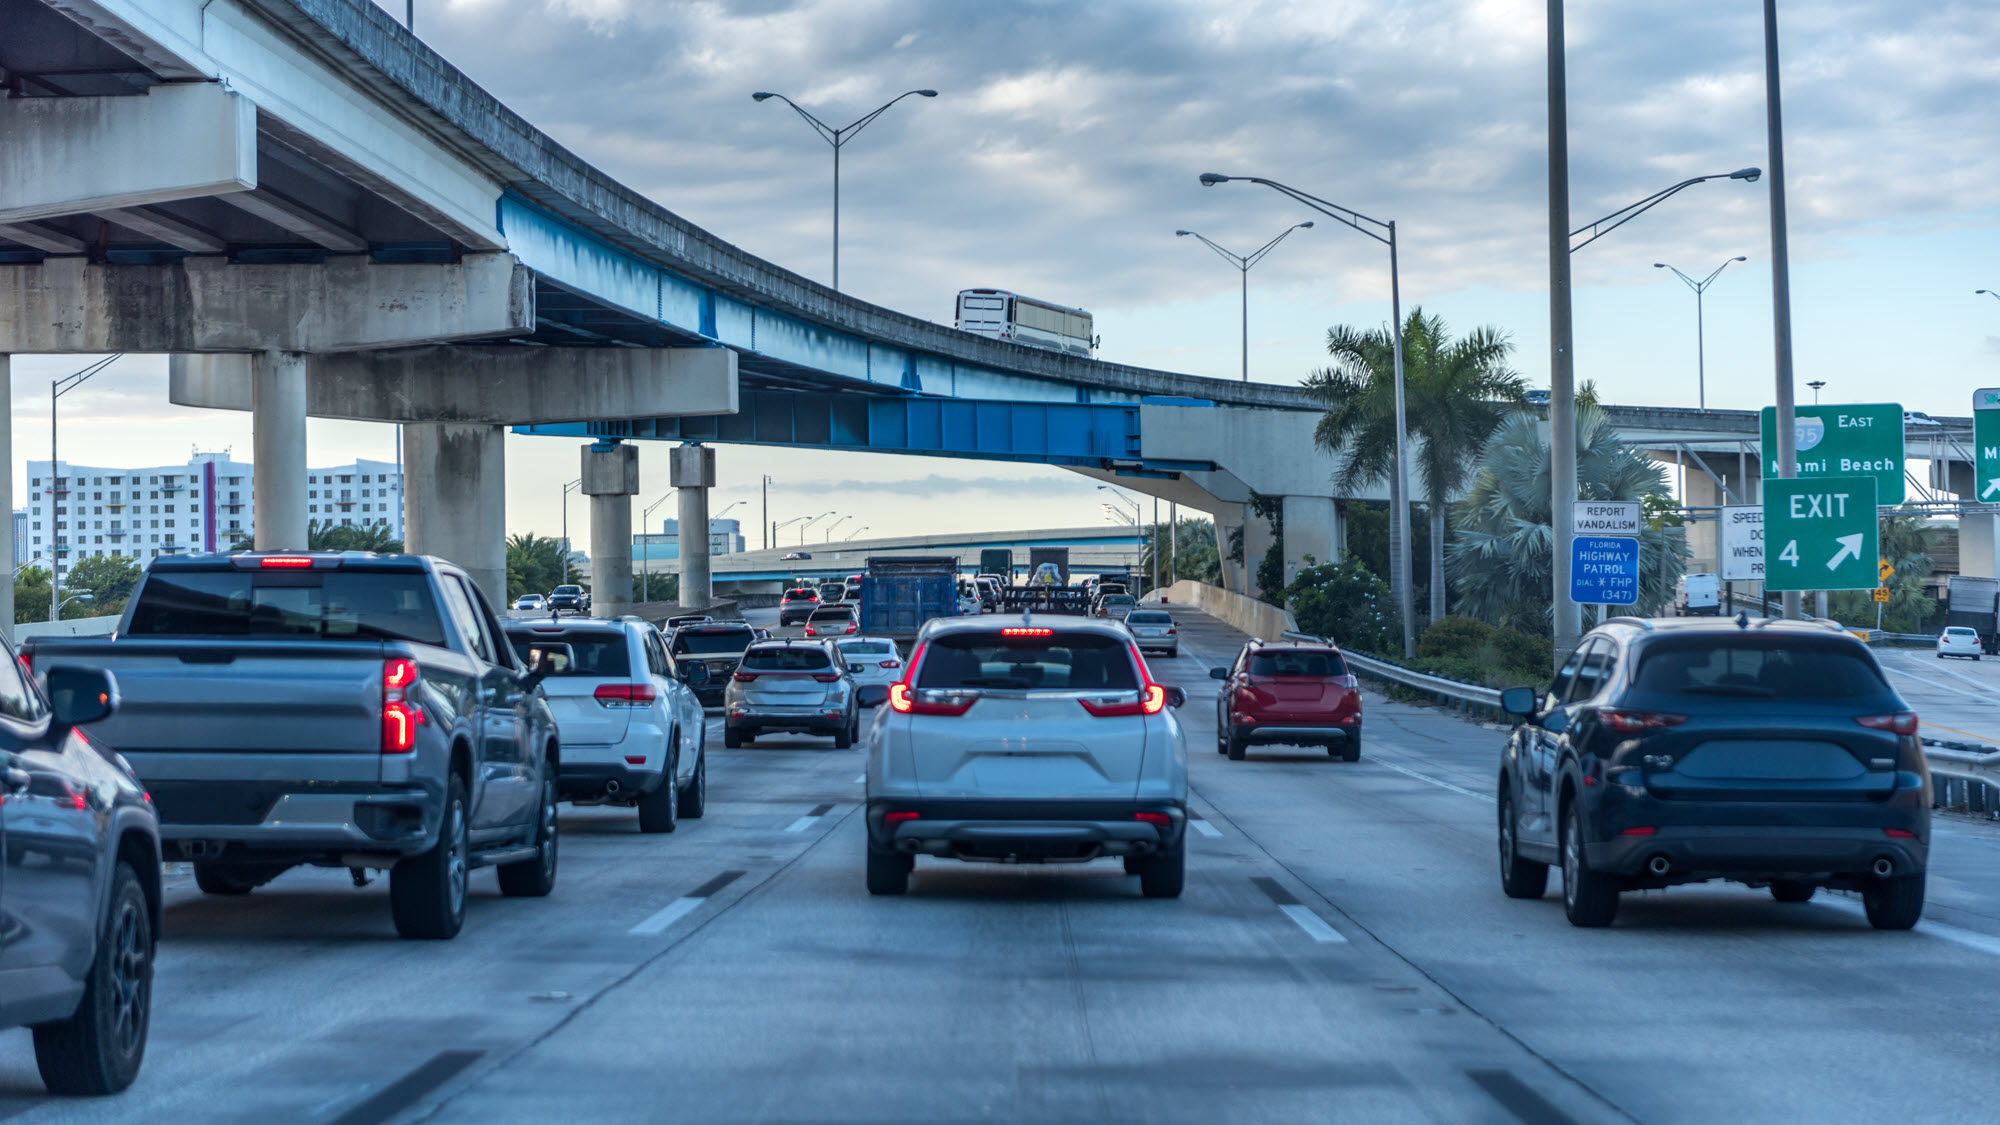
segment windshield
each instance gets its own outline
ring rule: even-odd
[[[1247,673],[1254,676],[1340,676],[1347,672],[1338,654],[1321,651],[1280,650],[1274,651],[1264,650],[1251,655]]]
[[[832,667],[826,651],[817,647],[793,646],[755,646],[746,651],[741,665],[742,669],[752,671],[798,671],[802,672],[825,671]]]
[[[693,626],[680,629],[674,634],[672,650],[675,654],[697,654],[740,653],[754,640],[752,632],[747,627],[735,628],[712,628]]]
[[[552,591],[552,595],[579,595],[583,592],[580,586],[572,585],[562,585],[557,587]]]
[[[1141,684],[1125,641],[1095,634],[1056,632],[1049,636],[1009,637],[983,632],[939,636],[926,645],[918,674],[918,688],[984,688],[1022,690],[1136,690]]]
[[[628,647],[624,633],[595,628],[563,631],[537,630],[508,630],[508,639],[521,659],[523,666],[527,665],[529,647],[534,644],[563,643],[571,646],[573,660],[567,669],[554,675],[625,679],[631,675],[631,668]]]
[[[811,622],[848,621],[855,619],[851,609],[843,607],[824,607],[813,611],[807,619]]]
[[[1643,649],[1634,679],[1633,694],[1657,697],[1715,697],[1798,702],[1845,703],[1888,710],[1896,708],[1895,695],[1864,652],[1843,644],[1796,638],[1763,638],[1752,636],[1723,640],[1713,637],[1662,640]]]
[[[400,640],[440,646],[445,644],[441,619],[426,574],[346,571],[273,571],[226,570],[153,572],[141,587],[126,636],[203,636],[316,637],[324,639]]]

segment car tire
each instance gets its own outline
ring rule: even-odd
[[[112,871],[110,892],[94,959],[89,968],[83,995],[69,1018],[32,1029],[38,1070],[49,1093],[66,1096],[101,1096],[125,1090],[135,1080],[143,1060],[149,1029],[155,946],[151,909],[137,874],[130,864],[120,859]]]
[[[229,864],[216,861],[195,861],[193,865],[196,884],[204,894],[219,896],[242,896],[267,883],[288,868],[279,864],[273,869],[266,865],[251,865]]]
[[[903,853],[877,848],[871,844],[867,850],[866,886],[870,895],[901,895],[907,891],[909,878],[914,866],[914,857]]]
[[[454,773],[449,781],[438,841],[424,853],[403,859],[390,871],[390,899],[392,916],[398,935],[404,939],[443,940],[455,937],[463,926],[469,882],[469,849],[465,783]]]
[[[636,803],[641,834],[666,834],[676,831],[679,814],[679,788],[676,776],[677,768],[670,764],[662,784],[651,793],[643,795]]]
[[[724,731],[724,744],[726,748],[733,749],[742,748],[744,740],[739,730],[735,727],[726,723]]]
[[[1498,799],[1498,842],[1501,882],[1504,894],[1509,898],[1539,900],[1546,894],[1549,865],[1520,858],[1518,850],[1518,827],[1508,782],[1503,781]]]
[[[1129,876],[1139,875],[1143,872],[1145,864],[1145,857],[1129,854],[1122,857],[1124,871]]]
[[[532,858],[498,866],[496,870],[499,888],[503,895],[510,897],[545,897],[553,891],[556,883],[559,855],[559,832],[557,820],[558,791],[552,769],[545,764],[545,776],[533,839],[538,853]]]
[[[1146,857],[1139,874],[1142,896],[1149,898],[1177,898],[1182,894],[1185,878],[1186,847],[1184,839],[1170,849]]]
[[[1247,744],[1242,736],[1233,727],[1228,730],[1226,738],[1226,754],[1231,761],[1239,761],[1244,760],[1247,750]]]
[[[1581,814],[1574,800],[1565,810],[1562,822],[1561,851],[1563,858],[1563,897],[1566,917],[1573,926],[1591,928],[1608,926],[1615,919],[1619,903],[1619,890],[1615,877],[1588,869],[1582,834]]]
[[[681,819],[701,819],[705,812],[706,788],[705,733],[698,743],[696,765],[693,775],[679,797],[679,815]]]
[[[1348,737],[1339,745],[1338,752],[1340,759],[1347,762],[1358,762],[1361,757],[1361,730],[1357,727],[1351,730]],[[1329,754],[1335,753],[1335,749],[1329,746]]]
[[[845,750],[851,748],[853,744],[852,730],[849,725],[845,724],[832,733],[834,748],[838,750]]]
[[[1872,880],[1862,891],[1864,909],[1872,927],[1883,930],[1907,930],[1913,927],[1921,917],[1925,895],[1925,875],[1913,874]]]
[[[1782,903],[1804,903],[1809,901],[1815,896],[1816,888],[1813,884],[1795,880],[1773,880],[1768,889],[1773,899]]]
[[[1171,659],[1178,659],[1178,648],[1167,650],[1167,656]]]

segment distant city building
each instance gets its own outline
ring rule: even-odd
[[[26,532],[28,525],[27,509],[16,509],[12,511],[13,529],[13,565],[17,567],[28,561],[31,556],[27,550]]]
[[[633,536],[633,556],[635,564],[643,567],[648,561],[678,560],[678,519],[662,520],[662,533],[656,534],[639,533]],[[740,521],[733,519],[709,519],[710,556],[744,552],[746,546]]]
[[[235,461],[226,453],[198,453],[184,465],[131,468],[94,467],[64,461],[53,471],[49,461],[27,461],[28,505],[24,516],[16,514],[16,562],[53,560],[60,574],[82,557],[129,557],[143,562],[162,554],[227,552],[238,539],[251,536],[254,507],[252,464]],[[399,540],[403,534],[400,472],[394,462],[362,460],[347,465],[307,470],[308,519],[343,526],[381,526]]]

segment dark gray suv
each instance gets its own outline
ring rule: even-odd
[[[52,1093],[86,1095],[115,1093],[129,1086],[140,1069],[147,1042],[155,945],[161,914],[160,853],[157,819],[144,791],[119,756],[93,740],[80,728],[110,714],[118,704],[116,682],[107,672],[61,663],[46,668],[46,691],[23,675],[12,646],[0,641],[0,923],[0,1028],[30,1026],[42,1080]]]

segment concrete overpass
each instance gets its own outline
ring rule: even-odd
[[[1245,508],[1252,492],[1283,499],[1287,556],[1333,557],[1344,545],[1329,456],[1309,441],[1315,408],[1296,387],[1244,383],[1113,364],[977,337],[848,297],[746,253],[619,184],[498,103],[368,0],[0,0],[0,76],[13,95],[0,103],[0,353],[170,352],[174,402],[253,412],[260,547],[303,544],[307,415],[402,423],[405,431],[408,545],[463,562],[495,601],[504,587],[503,427],[601,438],[583,453],[584,492],[591,497],[591,554],[615,569],[627,555],[638,438],[671,440],[691,598],[700,596],[712,459],[704,444],[748,440],[1048,462],[1214,514],[1219,536],[1242,526],[1248,558],[1262,557],[1272,530]],[[1641,411],[1660,434],[1711,442],[1737,433],[1719,413]]]

